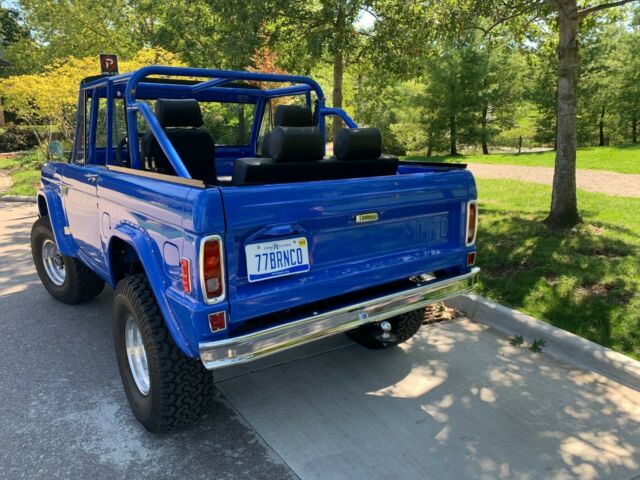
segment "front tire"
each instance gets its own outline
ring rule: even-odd
[[[48,216],[44,216],[35,221],[31,233],[31,247],[33,259],[39,278],[50,295],[60,302],[73,305],[85,302],[92,299],[102,291],[105,285],[103,280],[96,275],[78,259],[63,255],[59,252]]]
[[[152,291],[145,276],[139,274],[127,277],[118,283],[114,296],[113,323],[114,342],[119,369],[125,392],[134,416],[149,432],[162,432],[189,425],[196,421],[210,404],[213,394],[213,378],[199,360],[187,357],[179,350],[167,328]]]
[[[422,325],[425,315],[425,309],[421,308],[392,318],[387,320],[391,325],[391,340],[385,340],[381,338],[382,330],[378,324],[367,324],[355,330],[348,332],[349,337],[366,348],[375,349],[383,349],[403,343],[415,335]]]

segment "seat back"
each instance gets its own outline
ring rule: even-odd
[[[198,101],[190,99],[157,99],[155,107],[155,113],[162,128],[186,167],[192,178],[202,180],[208,183],[215,183],[216,179],[215,166],[215,143],[207,131],[200,128],[203,124],[202,115]],[[161,148],[154,135],[149,131],[143,136],[142,143],[143,156],[147,167],[161,173],[172,175],[176,175],[175,170]]]
[[[278,126],[271,131],[270,150],[270,158],[241,158],[235,161],[232,183],[239,186],[272,183],[282,183],[344,179],[393,175],[397,174],[398,157],[381,154],[382,136],[377,128],[342,129],[338,132],[334,145],[336,156],[328,159],[322,159],[323,151],[323,142],[319,127],[286,127]]]
[[[278,105],[276,108],[274,117],[275,128],[280,127],[309,127],[313,126],[313,116],[310,108],[305,106],[293,105]],[[261,154],[262,157],[271,157],[271,140],[273,136],[273,129],[264,135]]]
[[[355,161],[376,159],[381,156],[382,148],[382,139],[380,131],[376,128],[342,128],[337,133],[334,142],[334,154],[339,160],[346,161]]]

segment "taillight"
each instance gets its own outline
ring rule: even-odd
[[[465,244],[466,246],[470,246],[475,243],[477,228],[477,219],[478,215],[477,208],[477,201],[474,200],[467,203],[467,209],[466,237]]]
[[[185,293],[191,293],[192,289],[191,282],[190,261],[186,258],[181,258],[180,262],[181,272],[181,277],[183,289]]]
[[[224,298],[224,272],[222,247],[222,242],[220,236],[213,236],[203,239],[200,250],[201,284],[206,303],[216,303],[220,301]]]

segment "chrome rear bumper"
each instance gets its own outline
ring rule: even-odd
[[[469,273],[442,280],[436,280],[391,294],[320,313],[256,332],[245,335],[218,341],[199,343],[200,359],[206,368],[211,370],[235,364],[244,363],[306,343],[356,328],[367,323],[377,322],[471,291],[476,284],[480,268],[476,267]]]

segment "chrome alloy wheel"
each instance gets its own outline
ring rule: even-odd
[[[59,287],[63,285],[66,277],[66,272],[63,258],[54,242],[47,238],[42,245],[42,260],[45,271],[52,283]]]
[[[133,316],[129,315],[126,319],[125,324],[125,344],[128,361],[131,373],[138,389],[142,395],[148,395],[150,388],[150,378],[147,357],[141,333]]]

